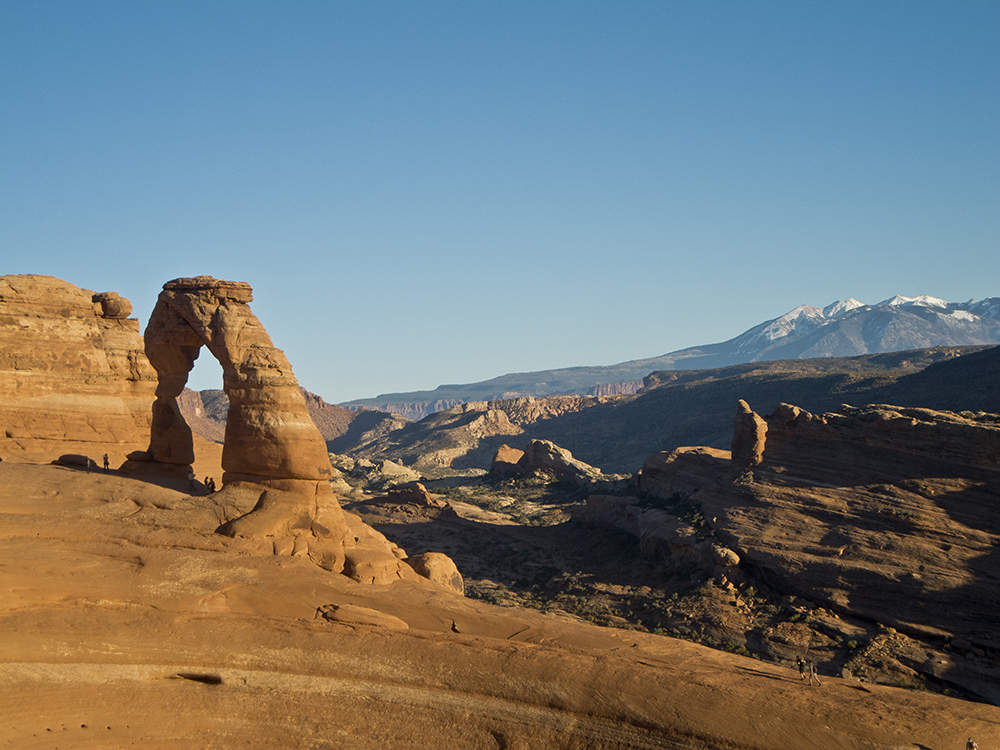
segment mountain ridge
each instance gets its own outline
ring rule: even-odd
[[[401,413],[416,420],[439,409],[435,404],[566,394],[599,395],[599,389],[612,384],[639,380],[655,371],[709,369],[759,361],[856,356],[944,346],[1000,345],[1000,297],[956,303],[927,295],[912,297],[897,295],[872,306],[851,298],[818,308],[803,304],[776,318],[761,323],[726,341],[681,349],[660,356],[601,366],[581,366],[507,374],[470,384],[443,384],[433,390],[382,394],[373,398],[355,400],[338,404],[348,409],[371,408]]]

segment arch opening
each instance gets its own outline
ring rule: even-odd
[[[325,443],[312,421],[286,356],[273,345],[263,326],[248,308],[253,294],[247,283],[223,281],[209,277],[179,278],[164,285],[144,335],[147,356],[158,376],[149,450],[152,460],[165,464],[190,465],[194,460],[192,431],[181,414],[177,401],[204,347],[218,363],[222,372],[222,388],[230,401],[222,455],[223,483],[239,479],[266,483],[270,480],[328,480],[332,475]]]

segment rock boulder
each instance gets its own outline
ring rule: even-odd
[[[526,447],[523,455],[517,464],[523,475],[529,476],[537,472],[558,481],[583,486],[601,477],[600,470],[574,458],[571,452],[548,440],[532,440]]]

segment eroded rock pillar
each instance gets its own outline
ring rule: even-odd
[[[731,445],[731,462],[732,471],[738,475],[744,475],[761,462],[766,444],[767,425],[766,421],[753,411],[747,402],[739,399],[737,412],[734,417],[734,434]]]

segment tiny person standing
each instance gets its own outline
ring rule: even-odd
[[[822,685],[818,677],[818,672],[815,664],[811,662],[809,664],[809,684],[812,684],[813,679],[815,679],[817,685]]]

